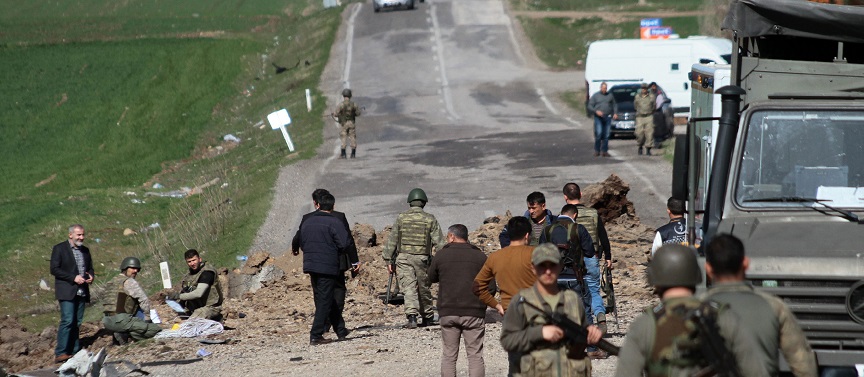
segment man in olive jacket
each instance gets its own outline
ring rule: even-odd
[[[466,225],[456,224],[448,228],[447,243],[433,258],[427,274],[431,283],[439,283],[438,305],[442,342],[441,377],[455,377],[460,338],[464,338],[470,377],[485,377],[485,365],[483,357],[483,347],[485,332],[485,317],[486,305],[475,296],[469,288],[473,283],[474,278],[486,262],[486,255],[476,247],[468,243],[468,231]]]

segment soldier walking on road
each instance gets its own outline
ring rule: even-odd
[[[346,159],[346,148],[349,140],[352,149],[351,158],[356,158],[356,136],[355,121],[356,117],[361,115],[361,109],[351,100],[352,94],[352,90],[347,88],[342,90],[343,101],[338,105],[336,109],[331,115],[341,126],[340,136],[341,142],[341,153],[340,158]]]
[[[430,285],[427,274],[433,252],[443,244],[444,239],[439,224],[434,216],[423,210],[429,199],[421,188],[414,188],[409,194],[407,199],[410,209],[398,215],[382,253],[387,264],[389,273],[393,273],[393,260],[395,254],[395,266],[400,288],[404,295],[405,302],[404,307],[407,319],[406,328],[424,327],[435,324]],[[418,316],[422,316],[422,323],[418,325]]]
[[[619,355],[615,377],[641,377],[645,371],[648,376],[671,376],[718,375],[755,377],[768,375],[761,358],[752,356],[758,351],[753,334],[740,325],[742,321],[735,313],[714,302],[704,302],[693,296],[697,285],[701,284],[702,276],[695,251],[683,245],[670,244],[659,248],[647,271],[649,285],[655,286],[655,293],[661,297],[661,304],[646,311],[631,324]],[[709,349],[715,350],[717,354],[706,354]],[[705,375],[706,367],[710,372]]]
[[[793,314],[783,301],[778,297],[760,290],[756,290],[743,280],[750,261],[745,255],[743,243],[736,237],[726,234],[721,234],[713,238],[706,251],[706,272],[714,283],[707,293],[706,298],[720,303],[728,304],[730,309],[744,320],[739,325],[754,334],[762,352],[757,353],[765,358],[762,362],[766,365],[771,375],[778,375],[778,348],[782,353],[796,377],[816,377],[818,372],[815,357],[801,328],[796,321]]]
[[[653,143],[653,133],[654,131],[653,116],[656,98],[654,94],[649,92],[647,83],[642,83],[640,92],[634,99],[634,105],[636,112],[636,139],[638,147],[638,154],[643,155],[643,144],[647,149],[646,154],[650,156]]]

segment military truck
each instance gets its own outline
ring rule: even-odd
[[[677,137],[672,196],[687,200],[690,243],[694,244],[697,225],[701,228],[704,246],[718,233],[730,233],[743,240],[751,263],[746,277],[755,286],[781,297],[795,314],[817,356],[819,367],[864,366],[864,217],[864,174],[864,8],[791,0],[734,0],[721,27],[731,32],[734,40],[730,84],[715,91],[723,103],[719,118],[694,107],[686,135]],[[691,74],[691,86],[705,89],[714,83]],[[719,122],[716,128],[709,126],[712,121]]]

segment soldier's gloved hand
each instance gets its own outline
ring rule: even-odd
[[[180,293],[176,291],[171,291],[166,297],[166,299],[174,301],[178,301],[179,299]]]

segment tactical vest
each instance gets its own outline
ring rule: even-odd
[[[435,221],[433,216],[423,211],[410,210],[402,213],[398,216],[399,227],[398,244],[400,253],[420,255],[431,255],[431,232]]]
[[[586,269],[584,259],[584,253],[582,249],[581,242],[579,235],[577,223],[565,219],[561,219],[556,221],[552,224],[543,229],[546,241],[550,243],[553,230],[559,227],[565,228],[567,236],[567,245],[557,245],[561,255],[561,264],[566,267],[572,267],[578,276],[584,276]]]
[[[125,292],[124,284],[130,278],[123,274],[119,274],[112,279],[107,285],[106,293],[102,303],[103,307],[103,311],[106,315],[110,315],[123,313],[133,315],[138,311],[139,307],[138,301],[134,297],[130,296]]]
[[[359,111],[355,103],[351,101],[346,99],[340,105],[336,115],[340,124],[343,124],[347,121],[355,121],[357,115]]]
[[[585,352],[586,344],[569,344],[563,341],[558,343],[550,343],[545,341],[537,345],[535,349],[521,356],[520,362],[521,376],[527,377],[552,376],[565,376],[570,377],[591,375],[591,364]],[[559,304],[553,309],[542,297],[536,287],[522,289],[518,294],[526,301],[549,312],[555,312],[565,314],[581,326],[581,319],[584,314],[579,304],[580,298],[576,293],[570,290],[560,290],[559,295]],[[548,324],[543,314],[528,305],[523,305],[527,327]]]
[[[199,278],[204,271],[211,271],[214,275],[214,280],[213,284],[209,289],[207,296],[194,300],[190,300],[196,308],[206,306],[213,307],[217,307],[221,306],[223,299],[221,287],[217,271],[207,263],[202,261],[201,266],[198,272],[194,274],[189,274],[184,277],[181,282],[181,291],[187,293],[193,291],[197,288]]]
[[[580,205],[578,208],[578,215],[575,222],[585,227],[592,239],[592,242],[594,246],[595,257],[601,258],[602,254],[598,235],[599,215],[596,209],[588,206]]]
[[[646,311],[654,318],[655,330],[654,342],[647,363],[647,377],[658,377],[674,375],[672,371],[678,369],[700,369],[710,365],[702,353],[701,335],[697,325],[692,318],[693,312],[705,307],[708,302],[704,303],[695,298],[691,298],[673,304],[669,306],[662,304]],[[708,312],[716,319],[718,313],[715,309]]]

